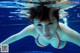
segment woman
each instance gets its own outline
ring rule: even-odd
[[[38,6],[30,8],[30,15],[29,19],[33,21],[34,23],[26,27],[21,31],[20,32],[13,35],[2,42],[0,43],[3,44],[9,44],[21,39],[27,36],[33,36],[35,39],[36,44],[41,47],[45,47],[49,45],[49,44],[53,46],[55,48],[61,49],[64,48],[67,43],[68,42],[72,42],[72,43],[77,45],[80,46],[80,34],[67,26],[59,22],[59,12],[58,14],[59,9],[57,8],[49,8],[46,6]]]

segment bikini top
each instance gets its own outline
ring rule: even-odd
[[[56,32],[56,35],[58,39],[59,40],[57,49],[61,49],[65,47],[66,43],[65,41],[60,40],[59,34]],[[41,44],[40,43],[38,39],[39,39],[40,35],[38,35],[38,36],[35,41],[36,41],[36,42],[39,46],[43,48],[47,46],[44,46]]]

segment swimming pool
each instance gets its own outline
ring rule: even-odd
[[[25,6],[19,7],[19,4],[17,8],[15,4],[14,4],[9,6],[9,3],[8,6],[10,7],[6,7],[6,8],[1,6],[0,9],[0,42],[4,40],[8,37],[11,36],[11,35],[16,33],[23,29],[25,27],[32,23],[33,22],[30,22],[27,18],[28,16],[24,14],[21,13],[21,10],[26,10],[28,9],[23,7]],[[15,43],[10,44],[10,53],[79,53],[80,51],[80,47],[77,46],[71,43],[68,43],[66,47],[63,49],[59,50],[52,47],[50,46],[52,45],[50,45],[45,48],[41,48],[36,45],[33,40],[35,39],[32,37],[26,37],[24,38],[19,41],[13,42]],[[73,29],[80,33],[80,5],[78,5],[74,7],[67,10],[65,11],[69,12],[69,14],[67,18],[67,25]],[[7,6],[6,3],[5,6]],[[12,6],[14,5],[14,7]]]

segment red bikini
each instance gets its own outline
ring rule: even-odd
[[[61,42],[62,42],[64,41],[60,40],[59,34],[56,32],[57,37],[59,41],[58,43],[58,47],[56,48],[60,49]],[[42,48],[46,47],[41,44],[40,43],[38,40],[40,36],[39,34],[37,38],[36,37],[36,42],[41,46],[39,47],[44,47]]]

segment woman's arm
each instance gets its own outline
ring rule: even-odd
[[[0,43],[3,44],[9,44],[21,39],[27,36],[32,35],[33,35],[34,31],[33,33],[34,29],[33,31],[34,28],[33,25],[30,25],[28,26],[18,33],[15,34],[11,36],[2,42]]]
[[[66,35],[63,36],[66,41],[71,42],[79,46],[80,46],[80,34],[67,26],[63,24],[60,25],[62,26],[60,26],[62,30]]]

